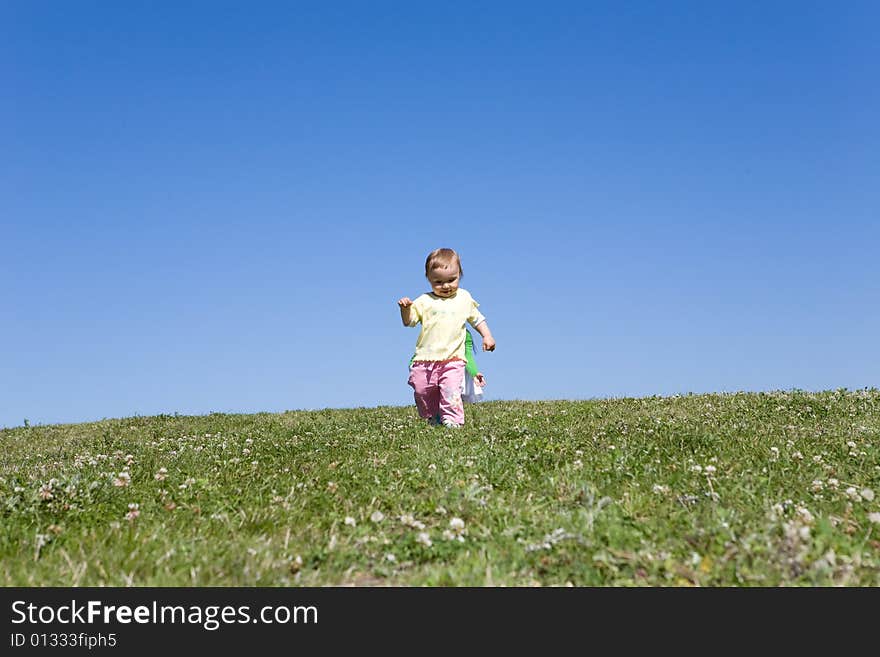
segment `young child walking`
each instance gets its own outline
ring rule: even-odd
[[[482,351],[494,351],[496,344],[484,316],[478,310],[479,305],[465,289],[458,287],[463,273],[459,256],[453,249],[441,248],[431,252],[426,259],[425,274],[432,291],[413,300],[405,296],[398,301],[403,326],[414,327],[421,322],[422,327],[417,340],[408,383],[413,388],[415,401],[420,416],[433,424],[441,424],[447,427],[461,427],[465,420],[461,393],[466,364],[465,345],[466,334],[465,323],[469,324],[482,336]]]

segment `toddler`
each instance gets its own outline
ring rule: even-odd
[[[481,336],[483,351],[494,351],[496,344],[484,317],[477,309],[479,305],[465,289],[459,287],[462,270],[459,256],[453,249],[441,248],[431,252],[426,259],[425,273],[432,290],[413,300],[405,296],[398,301],[403,325],[410,327],[422,324],[411,367],[408,383],[414,390],[414,396],[419,415],[433,424],[441,424],[447,427],[461,427],[464,422],[464,412],[461,393],[466,364],[465,347],[466,332],[465,322],[470,323]]]

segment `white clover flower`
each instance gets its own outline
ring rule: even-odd
[[[397,560],[396,556],[392,553],[388,553],[384,556],[386,560],[392,563],[396,563],[398,561]]]
[[[421,544],[427,547],[432,547],[432,540],[427,532],[421,532],[417,535],[416,542]]]
[[[845,490],[845,494],[850,498],[857,501],[861,499],[860,495],[856,488],[851,486]]]
[[[113,485],[117,487],[125,487],[129,485],[131,478],[130,474],[126,470],[118,473],[117,477],[113,481]]]
[[[161,467],[158,471],[154,476],[155,481],[162,481],[166,479],[167,475],[167,470],[165,467]]]
[[[857,445],[854,441],[850,440],[846,443],[848,447],[852,448],[856,448],[857,446]]]
[[[407,513],[400,516],[400,521],[403,525],[417,529],[424,529],[425,527],[424,523],[418,520],[411,514]]]
[[[840,483],[838,479],[832,477],[827,480],[827,483],[829,487],[833,489],[837,489]]]
[[[652,488],[652,492],[659,494],[667,494],[670,490],[668,486],[659,484],[654,484]]]
[[[346,516],[344,520],[344,524],[348,526],[352,526],[352,527],[356,526],[356,521],[353,517],[349,516]]]
[[[811,524],[814,522],[814,518],[810,511],[804,507],[799,506],[796,510],[802,521],[807,524]]]
[[[871,512],[873,513],[869,513],[867,517],[870,522],[880,524],[880,512]]]
[[[791,458],[797,460],[801,460],[804,458],[802,453],[800,451],[796,451],[792,453]]]
[[[465,530],[465,523],[462,519],[457,517],[453,517],[449,523],[450,529],[460,534]]]
[[[370,520],[375,523],[380,523],[384,519],[384,515],[381,511],[377,510],[370,515]]]
[[[814,492],[818,492],[823,490],[824,486],[822,480],[813,480],[811,484],[811,488]]]
[[[448,529],[443,531],[442,535],[445,540],[456,540],[460,542],[464,542],[464,536],[455,533]]]
[[[130,503],[128,506],[129,511],[125,516],[125,520],[132,521],[138,517],[140,513],[139,508],[139,503]]]
[[[865,500],[870,502],[874,500],[875,494],[873,490],[869,488],[863,488],[860,492],[861,497]]]
[[[716,471],[716,467],[712,465],[708,465],[706,466],[705,467],[705,472],[707,475],[711,475],[715,473]]]
[[[436,465],[432,463],[427,466],[427,469],[431,471],[435,471],[436,469]]]
[[[697,464],[694,464],[690,469],[692,472],[701,473],[703,469],[701,465]]]
[[[833,549],[829,549],[823,557],[830,566],[833,567],[836,565],[836,553]]]

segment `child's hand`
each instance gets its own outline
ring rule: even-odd
[[[491,337],[483,337],[482,348],[483,351],[494,351],[496,345],[495,340]]]
[[[478,373],[478,374],[474,376],[474,382],[481,387],[485,387],[486,385],[486,380],[483,374],[482,373]]]
[[[404,326],[408,326],[412,325],[412,317],[413,309],[412,311],[413,301],[407,297],[402,297],[398,302],[401,319]]]

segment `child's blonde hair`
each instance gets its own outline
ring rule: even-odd
[[[457,264],[459,271],[459,276],[463,276],[463,271],[461,265],[460,258],[455,250],[448,248],[438,248],[431,252],[428,256],[425,263],[425,274],[427,278],[431,271],[448,265]]]

